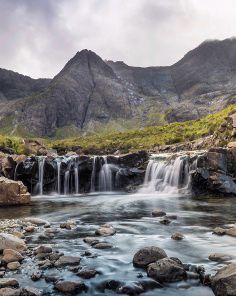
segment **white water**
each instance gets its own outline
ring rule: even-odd
[[[79,170],[78,165],[79,164],[75,163],[74,171],[75,183],[75,194],[78,194],[79,192]]]
[[[39,177],[37,185],[36,185],[38,193],[41,195],[43,195],[43,191],[44,179],[44,166],[46,158],[45,156],[41,156],[40,158],[39,156],[38,169],[38,177]]]
[[[57,191],[60,196],[61,190],[61,179],[60,172],[61,164],[61,160],[58,160],[57,163]]]
[[[95,188],[96,174],[96,167],[97,159],[99,159],[98,156],[94,156],[93,159],[93,164],[91,178],[91,183],[90,192],[95,192]]]
[[[99,190],[102,191],[111,191],[113,190],[112,173],[112,167],[114,167],[114,165],[112,164],[108,164],[107,160],[107,156],[103,156],[104,163],[99,173]]]
[[[191,185],[191,180],[189,172],[190,168],[189,159],[187,156],[178,156],[174,159],[169,156],[164,156],[160,155],[159,157],[150,159],[146,170],[144,184],[143,188],[140,191],[143,193],[155,193],[153,192],[162,193],[179,193],[180,191],[183,193],[188,193],[190,189]]]

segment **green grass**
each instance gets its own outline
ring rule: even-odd
[[[229,112],[235,109],[236,105],[230,105],[225,109],[217,113],[205,117],[201,119],[188,121],[179,123],[173,123],[160,126],[148,127],[140,129],[121,132],[113,132],[105,134],[101,134],[90,136],[83,136],[69,139],[49,141],[48,146],[55,149],[60,149],[69,148],[75,146],[79,146],[88,151],[97,150],[103,151],[107,153],[114,153],[117,149],[124,153],[132,151],[136,151],[142,149],[150,149],[156,146],[166,144],[171,144],[194,140],[213,133],[224,121]]]
[[[80,146],[84,152],[93,154],[97,151],[101,153],[113,153],[117,150],[124,153],[145,149],[151,149],[158,145],[179,143],[194,140],[204,136],[213,134],[224,121],[229,112],[235,109],[236,105],[232,105],[219,112],[205,117],[201,119],[177,123],[166,124],[161,126],[155,126],[138,129],[118,132],[107,132],[95,135],[74,137],[61,140],[51,139],[44,139],[43,141],[46,147],[63,150],[69,150],[70,148]],[[0,135],[0,147],[10,147],[16,154],[21,154],[25,153],[25,146],[22,137],[17,137],[2,135]],[[62,134],[66,131],[68,138],[78,131],[75,128],[71,131],[69,127],[57,132]],[[156,115],[162,120],[160,113]],[[155,118],[151,118],[151,120],[155,120]]]

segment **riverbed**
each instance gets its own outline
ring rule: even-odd
[[[77,227],[73,230],[62,230],[51,239],[49,243],[57,250],[69,255],[81,255],[86,249],[92,252],[93,256],[82,258],[81,265],[95,269],[100,273],[95,278],[84,281],[88,287],[87,295],[102,295],[101,288],[102,283],[108,280],[116,280],[126,283],[136,282],[140,280],[149,280],[144,270],[133,267],[132,260],[136,251],[145,246],[157,246],[164,249],[169,257],[177,257],[184,263],[195,265],[203,265],[207,273],[213,274],[225,264],[209,261],[208,256],[212,253],[222,253],[235,255],[236,239],[229,236],[220,237],[211,233],[216,226],[229,226],[235,224],[236,204],[232,198],[206,197],[194,198],[189,195],[183,196],[176,194],[135,194],[105,193],[71,196],[60,196],[54,195],[33,197],[31,206],[8,208],[0,208],[0,219],[14,219],[28,217],[36,217],[44,219],[55,225],[70,219],[77,221]],[[181,282],[170,284],[166,284],[161,288],[151,289],[141,295],[190,296],[200,295],[205,296],[214,295],[210,288],[200,284],[198,279],[190,277],[185,283]],[[95,249],[83,242],[83,238],[87,236],[93,236],[96,229],[105,222],[113,225],[117,232],[114,236],[106,237],[105,240],[113,245],[112,249],[100,250]],[[59,295],[58,292],[54,292],[53,287],[42,279],[37,282],[31,281],[30,276],[34,267],[33,261],[28,261],[23,264],[21,271],[8,273],[19,280],[20,284],[36,287],[53,295]],[[160,224],[160,218],[152,217],[151,213],[156,207],[163,210],[169,215],[177,215],[177,219],[172,219],[169,225]],[[62,271],[52,269],[44,272],[62,279],[78,280],[77,276],[67,270]],[[29,245],[32,247],[44,242],[38,238],[38,232],[33,235],[29,235]],[[171,240],[171,235],[176,232],[180,232],[185,235],[182,241]],[[112,291],[106,290],[105,295],[116,295]]]

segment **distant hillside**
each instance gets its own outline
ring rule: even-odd
[[[5,70],[0,70],[0,92],[2,99],[0,103],[0,130],[6,134],[29,136],[55,137],[62,138],[70,136],[96,134],[102,132],[122,131],[132,128],[141,128],[147,126],[161,125],[172,122],[178,122],[201,118],[206,115],[219,111],[231,104],[236,103],[236,39],[227,39],[222,41],[207,41],[188,53],[177,63],[168,67],[131,67],[122,62],[105,61],[93,52],[89,50],[83,50],[77,53],[65,66],[60,73],[51,80],[34,80],[16,73]]]

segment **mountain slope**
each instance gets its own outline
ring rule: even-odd
[[[5,133],[22,134],[28,134],[44,136],[58,136],[62,137],[86,133],[114,130],[121,130],[131,127],[140,127],[176,121],[183,121],[200,118],[210,113],[216,112],[231,104],[236,103],[236,39],[228,39],[221,41],[211,41],[205,42],[185,55],[180,61],[170,67],[131,67],[122,62],[104,61],[92,51],[84,50],[77,53],[65,66],[60,73],[50,81],[39,83],[41,92],[36,95],[30,91],[36,89],[32,87],[28,87],[26,81],[15,88],[21,98],[25,90],[27,97],[23,99],[0,103],[0,127]],[[18,96],[14,95],[7,95],[8,100]]]
[[[32,95],[33,94],[38,93],[44,90],[48,87],[50,80],[51,79],[33,79],[27,76],[22,75],[18,73],[0,68],[0,101],[5,100],[11,100],[21,98]]]

